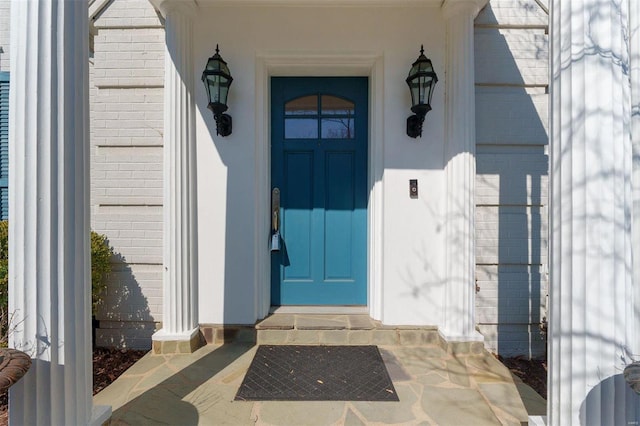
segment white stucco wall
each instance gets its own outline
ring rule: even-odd
[[[381,266],[382,303],[379,319],[389,324],[440,324],[443,298],[443,279],[444,177],[443,173],[444,83],[444,23],[437,8],[227,7],[213,7],[200,9],[194,23],[194,54],[196,81],[197,126],[199,259],[200,271],[199,306],[201,323],[254,323],[259,313],[259,294],[269,286],[269,277],[258,270],[259,256],[267,255],[267,235],[256,235],[255,212],[260,209],[258,188],[267,187],[255,173],[261,147],[256,145],[257,134],[256,117],[267,111],[266,106],[256,106],[256,81],[264,77],[256,74],[257,57],[281,54],[310,55],[370,54],[381,57],[383,97],[377,97],[381,106],[384,174],[371,178],[372,184],[383,185],[382,211],[384,223],[382,235],[370,235],[371,240],[384,241]],[[433,100],[433,111],[427,115],[423,137],[414,141],[405,134],[405,121],[410,112],[410,97],[405,81],[409,69],[419,52],[420,44],[424,44],[426,53],[432,60],[440,79]],[[216,137],[213,116],[206,108],[205,93],[199,80],[207,58],[213,54],[217,42],[220,46],[221,54],[229,64],[234,80],[229,99],[230,111],[234,121],[233,134],[226,138]],[[409,199],[409,179],[419,179],[420,199]],[[265,253],[254,251],[255,246],[264,247]],[[312,69],[298,74],[315,75]],[[345,72],[336,67],[335,76]],[[332,75],[331,70],[323,70],[321,74]]]
[[[546,347],[545,335],[541,333],[540,324],[547,315],[548,273],[548,97],[547,91],[548,77],[548,15],[536,0],[492,0],[475,21],[477,162],[476,195],[476,275],[478,290],[476,298],[476,317],[488,347],[504,356],[515,355],[544,356]]]

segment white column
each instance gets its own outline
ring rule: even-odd
[[[10,139],[9,234],[9,309],[15,329],[10,335],[9,345],[26,352],[34,359],[31,368],[24,378],[10,389],[9,414],[11,424],[63,424],[86,425],[92,421],[92,385],[90,319],[89,178],[88,91],[88,2],[50,0],[46,1],[12,1],[11,8]],[[108,419],[108,415],[94,420],[99,422]]]
[[[445,70],[446,134],[445,165],[447,188],[446,244],[446,263],[447,279],[445,297],[445,315],[441,332],[448,341],[480,341],[484,339],[475,329],[475,143],[475,87],[474,64],[474,20],[484,1],[449,1],[442,7],[446,23],[446,59]]]
[[[177,2],[165,2],[161,6],[165,19],[166,46],[165,73],[164,196],[164,215],[163,328],[153,335],[155,352],[194,351],[199,345],[198,314],[197,309],[197,252],[195,115],[191,8],[189,4],[181,5]]]
[[[633,160],[633,179],[632,183],[633,193],[633,238],[632,242],[633,262],[633,272],[635,312],[640,314],[640,1],[630,1],[630,48],[631,94],[632,110],[631,117]],[[636,361],[640,361],[640,318],[636,317],[634,344],[632,348]]]
[[[629,388],[622,377],[625,364],[631,362],[634,343],[634,325],[638,320],[638,312],[634,312],[634,294],[631,237],[632,198],[631,193],[632,161],[629,38],[629,4],[637,0],[552,0],[551,31],[551,162],[550,277],[549,421],[551,425],[589,424],[618,425],[639,424],[640,400]]]

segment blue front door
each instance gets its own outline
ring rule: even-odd
[[[271,78],[272,144],[272,186],[279,189],[280,201],[278,228],[280,235],[280,251],[272,251],[272,305],[365,305],[367,301],[367,195],[368,79],[360,77],[338,78]]]

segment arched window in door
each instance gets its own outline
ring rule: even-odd
[[[284,132],[285,139],[355,139],[355,133],[355,106],[354,102],[337,96],[321,94],[322,95],[309,95],[296,98],[287,102],[284,109],[285,121]]]

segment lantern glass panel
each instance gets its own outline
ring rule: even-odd
[[[423,55],[421,50],[421,55],[411,67],[407,81],[411,93],[413,106],[430,104],[433,86],[437,80],[431,61]]]
[[[219,103],[226,104],[228,92],[230,84],[228,79],[223,76],[219,75],[206,75],[207,84],[207,88],[209,97],[211,103]]]
[[[226,105],[228,92],[231,80],[229,70],[225,62],[216,54],[216,55],[208,61],[202,78],[206,80],[206,88],[210,103],[217,104],[222,104]]]
[[[226,105],[227,103],[228,94],[229,88],[230,85],[228,80],[223,78],[220,82],[219,89],[219,102]]]
[[[217,59],[214,55],[214,59],[210,59],[207,64],[206,69],[206,71],[210,72],[213,71],[217,71],[225,74],[230,75],[230,72],[227,65],[226,64],[220,57],[221,56],[217,56]]]
[[[432,98],[435,81],[433,78],[429,78],[428,81],[427,85],[425,89],[428,97],[426,101],[430,106]]]
[[[205,86],[207,97],[207,99],[211,99],[210,92],[211,89],[210,88],[208,80],[204,74],[203,73],[202,80]]]
[[[219,77],[215,75],[206,75],[206,81],[208,89],[210,102],[217,102],[219,98]]]
[[[412,101],[412,105],[416,105],[419,103],[420,95],[420,86],[417,78],[414,78],[409,84]]]
[[[433,72],[433,67],[431,61],[427,59],[428,60],[421,61],[419,62],[418,67],[420,72],[426,72],[430,73]]]
[[[420,77],[416,76],[409,83],[409,89],[411,92],[411,104],[414,105],[418,105],[420,102],[422,90],[422,86],[420,83]]]
[[[430,104],[431,87],[433,78],[429,76],[422,76],[420,79],[421,92],[420,103],[423,104]]]

